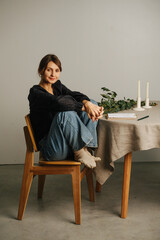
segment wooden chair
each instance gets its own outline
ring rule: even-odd
[[[48,173],[49,175],[60,174],[72,174],[73,197],[74,201],[75,219],[75,224],[81,224],[81,181],[86,174],[90,201],[94,202],[94,191],[92,174],[92,170],[84,166],[82,172],[80,169],[81,163],[76,161],[67,160],[57,161],[46,161],[40,160],[38,165],[34,165],[34,151],[37,152],[39,151],[36,144],[33,131],[30,120],[29,113],[25,118],[27,124],[28,125],[24,127],[24,131],[26,143],[26,155],[24,169],[22,184],[21,189],[20,199],[17,219],[22,220],[26,206],[28,197],[33,178],[36,175],[38,175],[38,198],[42,198],[43,189],[45,181],[45,177]]]

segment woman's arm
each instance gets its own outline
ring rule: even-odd
[[[82,102],[83,104],[82,111],[86,111],[90,119],[92,119],[94,121],[99,119],[102,118],[104,111],[103,107],[100,107],[92,103],[89,98],[85,95],[79,92],[73,91],[72,91],[65,86],[66,85],[61,84],[62,86],[62,93],[65,94],[70,95],[75,99],[77,100],[75,101]]]
[[[67,96],[62,95],[58,96],[49,94],[44,90],[36,86],[36,87],[31,88],[30,91],[28,98],[30,103],[30,106],[31,110],[36,111],[38,112],[47,110],[48,111],[58,112],[65,111],[79,111],[81,110],[83,105],[81,102],[77,102],[72,96],[66,95]]]
[[[76,101],[81,102],[84,100],[86,100],[90,101],[90,99],[84,94],[80,92],[76,91],[72,91],[64,85],[62,84],[61,83],[62,87],[62,94],[65,95],[69,95],[73,97]]]
[[[85,95],[79,92],[73,91],[72,91],[65,86],[66,85],[61,84],[62,86],[62,90],[63,94],[67,94],[70,95],[79,102],[82,102],[83,104],[82,111],[86,111],[90,119],[92,119],[94,121],[99,119],[102,118],[104,111],[103,107],[100,107],[92,103],[89,98]]]

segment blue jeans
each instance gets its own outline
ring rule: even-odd
[[[73,158],[73,151],[75,151],[79,150],[85,146],[87,147],[91,147],[96,148],[97,146],[97,131],[96,129],[98,121],[93,122],[88,116],[86,112],[83,111],[78,113],[74,111],[67,111],[65,112],[60,112],[55,115],[52,122],[48,135],[42,139],[39,143],[40,147],[40,151],[41,151],[44,158],[49,161],[56,160],[61,160],[69,158]],[[96,102],[92,101],[93,103],[97,104]]]

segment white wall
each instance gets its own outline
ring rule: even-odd
[[[72,89],[81,91],[98,101],[100,100],[101,87],[105,86],[117,92],[119,98],[127,97],[136,99],[137,80],[141,80],[142,88],[142,98],[145,98],[145,87],[146,81],[150,81],[150,99],[159,100],[160,80],[160,72],[159,68],[160,58],[160,0],[57,0],[0,0],[0,60],[1,72],[0,103],[1,107],[0,130],[0,150],[1,154],[0,163],[23,163],[25,150],[24,139],[22,128],[25,124],[24,115],[29,112],[27,97],[29,89],[32,85],[37,84],[39,80],[36,72],[40,60],[46,53],[54,53],[58,55],[62,62],[63,66],[63,71],[61,77],[62,82]],[[148,158],[148,152],[135,155],[137,160],[159,160],[159,150],[150,150],[152,158]]]

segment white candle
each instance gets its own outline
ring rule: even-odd
[[[146,99],[149,98],[149,82],[147,82],[146,89]]]
[[[138,98],[140,98],[140,79],[138,82]]]

